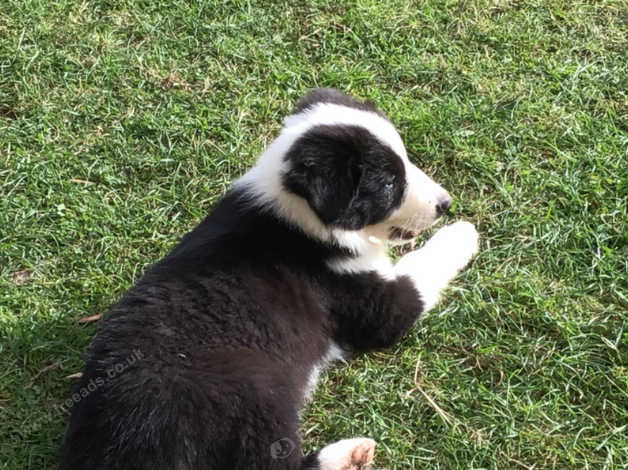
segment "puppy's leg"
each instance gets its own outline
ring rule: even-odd
[[[423,314],[434,307],[438,300],[440,293],[455,276],[466,266],[478,249],[479,234],[470,222],[460,221],[442,228],[435,233],[422,248],[404,255],[395,266],[395,271],[398,276],[406,275],[412,280],[423,301]]]
[[[369,466],[373,461],[376,444],[374,440],[367,438],[355,438],[351,439],[346,439],[336,442],[325,447],[319,451],[306,457],[300,470],[362,470]]]

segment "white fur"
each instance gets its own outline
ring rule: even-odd
[[[336,259],[328,264],[335,272],[352,273],[358,273],[368,271],[376,271],[383,279],[391,280],[395,278],[395,273],[390,259],[386,251],[385,245],[371,244],[365,247],[358,257]]]
[[[455,276],[466,266],[478,249],[479,236],[475,228],[470,222],[460,221],[442,228],[420,249],[404,255],[395,266],[395,271],[398,276],[406,275],[410,277],[421,296],[424,306],[424,313],[436,306],[440,293]]]
[[[323,125],[344,125],[359,126],[365,128],[381,142],[387,145],[398,155],[403,158],[407,158],[405,148],[399,134],[391,122],[376,113],[331,103],[319,103],[299,113],[288,116],[284,122],[286,131],[294,132],[301,135],[314,126]]]
[[[353,454],[356,448],[363,446],[366,448],[375,446],[375,440],[367,438],[353,438],[342,440],[329,445],[323,448],[319,453],[318,458],[321,470],[341,470],[355,468],[353,465],[357,463],[353,461]]]

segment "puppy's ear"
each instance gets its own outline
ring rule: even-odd
[[[321,125],[311,129],[294,143],[284,158],[289,164],[289,169],[283,176],[283,183],[286,189],[304,198],[322,221],[327,225],[353,230],[360,228],[365,225],[365,221],[349,210],[358,191],[363,170],[363,157],[365,142],[362,129],[350,126],[329,126]]]

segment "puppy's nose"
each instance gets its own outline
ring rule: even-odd
[[[448,211],[452,204],[452,199],[449,195],[445,195],[438,198],[436,206],[436,212],[438,216],[440,216],[444,213]]]

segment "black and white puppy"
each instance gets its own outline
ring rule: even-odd
[[[440,292],[477,252],[478,234],[470,223],[458,222],[440,229],[421,249],[408,253],[394,266],[387,256],[386,244],[408,242],[437,219],[452,204],[449,194],[410,162],[395,126],[373,106],[327,88],[310,92],[286,119],[284,129],[249,172],[238,180],[202,223],[186,235],[168,256],[152,267],[107,315],[91,347],[76,393],[62,454],[62,470],[232,470],[291,469],[347,470],[366,467],[373,458],[375,441],[365,438],[343,439],[305,457],[299,448],[299,412],[316,383],[319,372],[333,359],[394,345],[421,315],[436,304]]]

